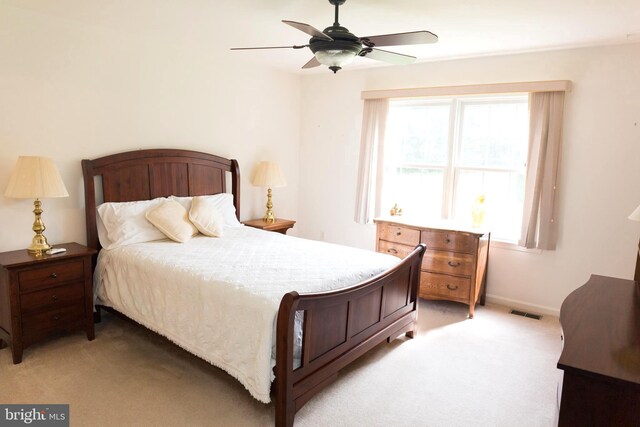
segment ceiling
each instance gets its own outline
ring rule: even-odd
[[[340,9],[340,23],[358,36],[363,36],[422,30],[428,30],[440,36],[436,45],[394,47],[386,49],[416,56],[419,62],[457,58],[576,47],[640,42],[640,0],[480,0],[468,1],[434,0],[348,0]],[[236,31],[232,47],[307,44],[309,36],[280,22],[284,19],[307,23],[321,30],[333,23],[333,6],[326,0],[287,0],[257,1],[239,0],[239,4],[251,19],[239,20],[234,27]],[[304,71],[299,69],[313,54],[308,50],[240,51],[233,54],[251,56],[251,60],[291,71],[310,72],[327,72],[325,67]],[[357,57],[351,68],[383,65],[376,61]]]
[[[431,45],[394,47],[385,49],[417,56],[419,61],[426,61],[609,44],[640,43],[640,0],[348,0],[340,9],[340,23],[357,36],[365,36],[423,30],[429,30],[439,36],[439,42]],[[228,60],[241,61],[302,74],[328,72],[325,66],[306,70],[300,69],[313,55],[308,49],[283,49],[263,51],[229,51],[230,47],[283,46],[308,43],[309,36],[281,22],[285,19],[309,24],[321,30],[333,23],[333,6],[326,0],[163,0],[113,0],[108,2],[97,0],[1,0],[0,5],[0,19],[3,7],[15,8],[37,15],[52,15],[61,22],[68,22],[91,28],[114,30],[113,34],[124,34],[128,37],[146,38],[156,43],[179,44],[192,48],[196,44],[206,54],[213,55],[223,62]],[[357,58],[347,69],[386,65],[370,59]]]

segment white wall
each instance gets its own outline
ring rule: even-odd
[[[171,0],[167,1],[103,2],[96,0],[71,0],[55,1],[22,0],[0,2],[0,191],[4,191],[18,155],[39,155],[52,157],[59,168],[70,194],[66,199],[43,200],[45,232],[51,243],[71,241],[85,242],[84,202],[80,160],[142,148],[181,148],[207,152],[238,159],[242,174],[241,219],[263,216],[267,191],[250,186],[252,170],[259,160],[273,159],[280,162],[289,183],[287,187],[273,190],[276,213],[282,217],[297,218],[300,82],[298,76],[256,67],[244,61],[248,56],[229,51],[228,26],[234,24],[223,18],[234,14],[234,1],[227,1],[223,10],[218,2]],[[8,199],[0,195],[0,251],[25,248],[32,239],[33,201]]]
[[[335,75],[329,73],[304,77],[302,92],[305,107],[302,118],[302,129],[299,226],[301,236],[372,249],[375,244],[375,228],[354,223],[353,217],[362,107],[361,90],[567,79],[573,81],[573,90],[566,99],[563,146],[561,165],[559,220],[560,233],[557,250],[540,253],[529,253],[497,248],[491,249],[488,278],[488,296],[496,301],[544,312],[557,312],[566,295],[585,282],[592,273],[627,278],[633,276],[640,225],[626,218],[640,202],[640,43],[622,46],[590,48],[419,64],[406,67],[387,67],[370,70],[342,71]]]

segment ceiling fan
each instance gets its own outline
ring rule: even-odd
[[[321,31],[305,23],[283,20],[283,22],[312,36],[308,44],[303,45],[263,47],[234,48],[230,50],[279,49],[285,48],[300,49],[308,47],[314,54],[313,58],[304,65],[303,69],[325,65],[335,73],[353,60],[356,55],[397,65],[413,63],[417,57],[378,49],[377,46],[391,46],[425,44],[438,42],[438,36],[428,31],[420,31],[392,34],[363,37],[357,37],[339,24],[338,19],[340,5],[344,4],[346,0],[328,0],[335,7],[335,21],[332,26],[328,27]]]

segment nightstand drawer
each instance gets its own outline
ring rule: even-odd
[[[379,240],[378,245],[378,252],[383,253],[390,254],[396,256],[400,258],[404,258],[412,252],[416,248],[413,246],[405,245],[386,241],[384,240]]]
[[[20,298],[20,302],[22,313],[26,315],[39,311],[40,312],[73,304],[81,304],[84,298],[84,282],[76,282],[71,284],[45,289],[38,291],[22,294]]]
[[[379,224],[378,229],[378,238],[391,242],[400,243],[414,247],[420,243],[420,231],[414,229],[388,224]]]
[[[83,280],[84,276],[84,264],[83,260],[74,260],[65,262],[49,263],[41,267],[33,268],[18,273],[19,277],[20,291],[23,292],[48,286],[52,286],[74,280]]]
[[[474,259],[473,254],[468,254],[444,251],[432,250],[428,249],[425,253],[422,263],[422,269],[434,272],[457,275],[471,276],[473,271]]]
[[[420,287],[419,296],[425,298],[438,297],[455,300],[464,300],[468,301],[470,289],[470,279],[434,273],[422,272],[420,279]]]
[[[70,331],[83,328],[85,321],[85,312],[82,304],[75,305],[47,311],[42,313],[32,315],[24,316],[22,325],[23,329],[23,337],[24,345],[28,345],[45,337],[53,332]]]
[[[471,235],[460,232],[433,230],[424,230],[421,234],[421,241],[426,244],[428,249],[435,249],[446,250],[469,253],[474,253],[475,249],[475,237]]]

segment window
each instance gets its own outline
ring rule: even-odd
[[[476,197],[485,196],[485,223],[491,227],[493,238],[514,242],[520,237],[524,198],[529,125],[528,95],[493,96],[427,99],[390,102],[384,150],[384,171],[381,206],[390,207],[397,203],[408,216],[419,216],[423,218],[452,218],[464,223],[471,223],[471,213]]]

